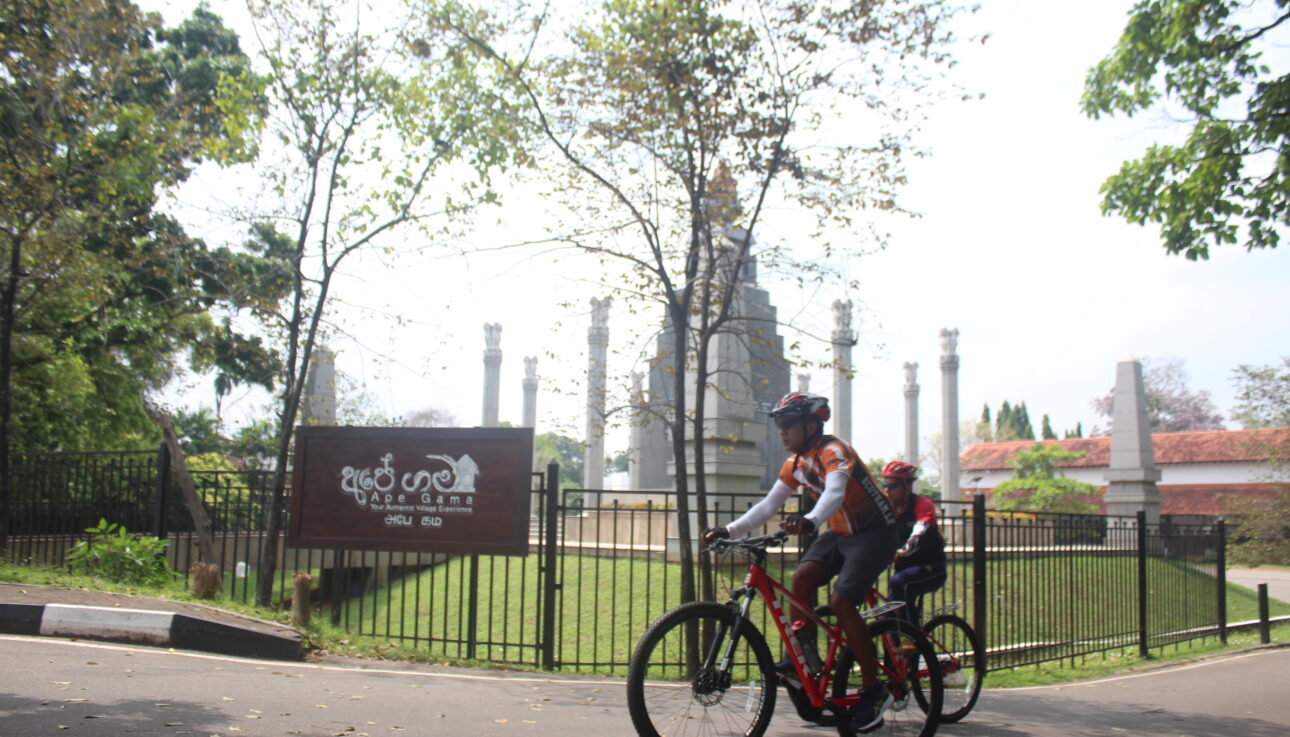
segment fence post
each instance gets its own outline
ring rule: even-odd
[[[469,600],[468,605],[466,657],[471,660],[476,659],[476,649],[478,633],[479,593],[479,554],[469,554]]]
[[[544,521],[545,527],[543,573],[543,602],[541,647],[542,669],[547,670],[555,670],[555,624],[557,581],[557,534],[559,491],[559,464],[553,460],[548,463],[544,495]]]
[[[986,557],[987,542],[985,497],[977,494],[973,500],[973,618],[973,626],[983,647],[988,648],[986,621],[987,614]]]
[[[1138,613],[1139,655],[1143,658],[1149,658],[1148,609],[1147,545],[1146,514],[1144,510],[1138,510],[1136,517],[1137,543],[1137,566],[1138,598],[1137,605]]]
[[[152,532],[153,536],[159,539],[165,539],[166,532],[167,500],[166,490],[168,477],[170,472],[170,454],[164,441],[159,447],[157,459],[157,475],[154,486],[155,490]]]
[[[1226,543],[1225,526],[1225,520],[1221,518],[1217,522],[1217,570],[1216,579],[1218,588],[1217,593],[1219,633],[1220,640],[1224,645],[1228,642],[1227,631],[1226,563],[1225,547]]]
[[[1270,638],[1269,602],[1268,587],[1267,583],[1259,583],[1257,587],[1259,627],[1260,637],[1261,644],[1270,644]]]

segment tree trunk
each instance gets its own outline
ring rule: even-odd
[[[0,296],[0,558],[7,550],[7,537],[11,512],[11,471],[10,467],[12,346],[14,327],[16,296],[19,280],[21,261],[21,247],[18,240],[11,237],[8,270]]]
[[[681,594],[683,603],[697,600],[694,571],[694,559],[692,547],[694,536],[690,526],[690,503],[688,483],[688,469],[686,445],[686,402],[685,398],[686,382],[685,360],[688,343],[688,316],[683,305],[673,305],[672,318],[674,329],[673,349],[676,362],[674,376],[674,410],[672,426],[673,453],[676,472],[677,513],[679,552],[681,560]]]
[[[162,430],[165,444],[172,460],[170,468],[180,488],[185,505],[193,521],[198,536],[199,548],[199,562],[220,564],[216,556],[212,530],[207,514],[186,465],[186,455],[182,449],[171,421],[165,413],[145,401],[145,408],[152,419]]]

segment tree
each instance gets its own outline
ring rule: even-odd
[[[226,452],[230,444],[221,431],[221,420],[211,408],[201,407],[195,410],[180,409],[174,412],[170,418],[183,452],[189,455],[197,455]]]
[[[551,432],[535,436],[535,455],[539,469],[543,470],[551,460],[557,461],[560,468],[560,486],[564,489],[572,488],[577,489],[583,488],[584,446],[582,442],[567,436]]]
[[[1232,419],[1248,429],[1268,427],[1290,426],[1290,357],[1283,357],[1281,366],[1271,365],[1257,367],[1243,364],[1234,369],[1232,380],[1237,389],[1236,396],[1237,403],[1232,412]]]
[[[718,336],[736,334],[749,343],[756,340],[757,322],[733,308],[753,260],[753,235],[769,199],[815,216],[820,224],[855,230],[854,219],[864,211],[901,211],[895,194],[904,181],[902,160],[912,152],[908,119],[931,86],[934,65],[947,61],[945,22],[956,10],[939,0],[829,4],[687,0],[613,0],[588,15],[560,15],[569,32],[560,44],[506,35],[501,19],[447,0],[426,14],[428,27],[454,30],[523,91],[532,124],[551,146],[544,167],[578,222],[561,240],[613,267],[606,285],[624,296],[643,296],[662,307],[671,344],[671,404],[666,417],[676,469],[694,468],[694,511],[699,527],[707,526],[704,439],[713,436],[706,410],[712,344]],[[762,246],[760,262],[785,268],[804,282],[845,282],[827,264],[837,242],[855,242],[851,236],[826,241],[824,253],[798,259],[787,249]],[[694,600],[690,483],[686,473],[676,475],[682,600]],[[830,131],[827,149],[819,145],[825,122],[842,112],[853,117],[845,131]],[[525,16],[522,7],[514,9],[527,33],[554,23],[555,15]]]
[[[1083,438],[1082,422],[1077,422],[1076,428],[1072,430],[1068,430],[1064,431],[1064,438],[1068,439],[1075,438]]]
[[[1048,415],[1044,414],[1042,418],[1041,438],[1045,440],[1058,439],[1055,433],[1052,429]]]
[[[458,419],[450,411],[436,407],[428,407],[415,411],[402,418],[398,424],[409,427],[452,427],[458,425]]]
[[[1138,0],[1115,50],[1089,71],[1082,100],[1083,112],[1093,118],[1120,113],[1131,116],[1153,109],[1164,100],[1176,105],[1189,128],[1185,142],[1178,145],[1153,144],[1140,159],[1127,162],[1102,185],[1104,214],[1116,213],[1135,224],[1159,223],[1166,251],[1195,260],[1208,258],[1210,247],[1241,242],[1249,250],[1277,247],[1281,229],[1290,223],[1290,172],[1287,162],[1290,120],[1290,78],[1264,61],[1263,52],[1285,42],[1282,25],[1290,16],[1286,1],[1212,0]]]
[[[342,0],[268,0],[250,5],[269,78],[267,128],[278,146],[261,166],[267,189],[279,199],[271,212],[261,213],[262,224],[287,224],[280,236],[289,246],[293,285],[276,327],[282,360],[273,484],[267,523],[264,567],[257,582],[256,603],[269,606],[283,521],[288,463],[308,367],[321,330],[334,279],[347,256],[375,245],[405,226],[427,230],[470,207],[496,199],[488,184],[488,172],[524,155],[516,144],[519,129],[504,118],[508,104],[493,85],[485,84],[461,47],[448,37],[401,37],[406,21],[396,15],[372,16]],[[432,183],[436,171],[455,163],[453,193],[431,203]]]
[[[1232,529],[1230,533],[1232,562],[1241,565],[1290,565],[1290,507],[1290,484],[1282,484],[1270,498],[1246,496],[1229,499],[1227,511],[1232,523]]]
[[[996,486],[992,494],[992,502],[995,509],[1081,514],[1095,513],[1098,507],[1086,500],[1098,492],[1096,485],[1062,477],[1057,464],[1079,459],[1087,455],[1082,452],[1067,451],[1057,444],[1036,443],[1028,449],[1018,451],[1013,460],[1015,477]]]
[[[103,442],[137,446],[158,436],[144,409],[141,394],[169,379],[177,355],[189,350],[195,368],[216,367],[240,379],[263,380],[272,358],[256,341],[214,321],[207,310],[254,282],[228,283],[247,263],[240,255],[213,251],[153,209],[162,190],[185,179],[194,164],[207,159],[226,163],[246,157],[245,141],[235,121],[247,112],[252,84],[235,35],[224,29],[218,17],[201,7],[177,29],[164,29],[156,15],[145,15],[126,0],[10,0],[0,21],[5,43],[0,84],[0,210],[3,250],[0,254],[0,512],[8,507],[8,457],[12,449],[96,448]]]
[[[1192,391],[1188,386],[1188,378],[1181,359],[1170,359],[1161,363],[1148,358],[1142,360],[1144,388],[1151,433],[1192,432],[1223,429],[1222,418],[1218,413],[1207,390]],[[1091,406],[1107,419],[1112,419],[1114,388],[1105,395],[1092,401]]]
[[[994,442],[1006,442],[1020,440],[1033,440],[1035,436],[1025,403],[1021,402],[1014,407],[1008,400],[1004,400],[996,415],[995,427],[989,434],[989,441]],[[983,414],[982,422],[988,422],[988,404]]]
[[[990,409],[988,403],[983,405],[981,417],[976,428],[976,435],[984,442],[993,442],[993,434]]]

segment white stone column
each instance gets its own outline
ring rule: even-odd
[[[856,342],[856,336],[851,326],[853,305],[851,301],[843,302],[839,300],[832,304],[835,320],[835,328],[832,334],[832,342],[834,357],[834,395],[832,399],[834,424],[831,434],[848,441],[852,440],[852,361],[851,351]]]
[[[583,488],[599,490],[604,488],[604,463],[605,449],[604,436],[606,404],[606,373],[608,338],[608,314],[611,298],[600,299],[592,298],[592,324],[588,332],[589,357],[587,391],[587,416],[585,446]]]
[[[919,457],[918,397],[920,388],[916,378],[918,363],[905,362],[903,366],[905,373],[904,395],[905,399],[905,445],[904,452],[906,462],[919,465]],[[918,483],[916,480],[913,485],[916,492]]]
[[[1117,364],[1116,382],[1113,395],[1112,434],[1109,466],[1104,476],[1108,483],[1104,499],[1107,515],[1135,515],[1140,510],[1145,511],[1148,524],[1159,523],[1161,498],[1156,484],[1161,475],[1155,462],[1141,366],[1140,362],[1129,360]]]
[[[337,408],[335,363],[335,353],[326,347],[319,346],[312,352],[301,414],[301,425],[335,426],[337,422]]]
[[[919,464],[919,437],[918,414],[918,402],[920,387],[917,382],[918,363],[905,362],[903,366],[905,373],[905,381],[903,389],[905,400],[905,460],[910,463]]]
[[[536,373],[537,357],[527,357],[523,358],[525,368],[525,375],[522,382],[523,396],[522,427],[536,428],[536,403],[539,381]]]
[[[805,393],[809,393],[810,376],[807,374],[799,374],[797,377],[796,392]]]
[[[940,334],[942,352],[940,363],[942,374],[942,435],[943,455],[941,472],[942,500],[955,501],[963,500],[960,476],[960,466],[958,388],[957,384],[959,364],[959,357],[956,352],[959,329],[941,329]]]
[[[500,348],[500,341],[502,326],[496,323],[485,323],[484,328],[486,345],[484,353],[484,389],[482,427],[497,427],[499,419],[500,368],[502,358],[502,352]]]
[[[648,420],[646,412],[646,400],[643,386],[644,374],[640,372],[631,372],[632,387],[631,391],[632,413],[630,436],[629,463],[629,489],[638,490],[645,488],[643,478],[643,454],[646,441],[646,428]]]

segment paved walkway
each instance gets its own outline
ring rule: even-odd
[[[1269,568],[1228,568],[1226,576],[1228,581],[1257,591],[1258,583],[1268,583],[1268,598],[1290,603],[1290,570]]]

